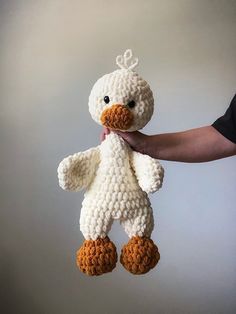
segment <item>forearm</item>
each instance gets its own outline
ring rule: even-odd
[[[146,141],[146,145],[143,147],[142,152],[158,159],[187,162],[203,162],[210,161],[234,155],[236,154],[236,145],[227,139],[211,126],[208,126],[190,130],[188,130],[183,132],[171,133],[149,136]]]

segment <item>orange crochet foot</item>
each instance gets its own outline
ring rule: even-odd
[[[103,239],[100,238],[94,241],[92,240],[85,240],[81,248],[77,252],[77,260],[76,258],[77,265],[82,272],[90,276],[96,276],[101,275],[105,273],[110,272],[115,268],[117,260],[117,255],[116,248],[113,242],[107,237]]]
[[[120,261],[124,268],[133,274],[137,274],[137,275],[146,273],[156,266],[160,258],[160,255],[157,247],[154,243],[150,238],[142,237],[132,237],[126,245],[124,245],[121,252]]]

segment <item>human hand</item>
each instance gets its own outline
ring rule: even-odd
[[[148,149],[150,145],[149,142],[150,136],[144,134],[138,131],[130,132],[124,132],[116,130],[111,130],[115,133],[121,136],[134,150],[144,154],[146,154],[148,153]],[[105,138],[110,132],[110,130],[104,127],[100,137],[100,138],[102,142]]]
[[[105,140],[106,134],[107,136],[110,132],[110,130],[109,129],[104,127],[100,135],[100,138],[101,142]]]

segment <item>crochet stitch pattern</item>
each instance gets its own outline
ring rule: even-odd
[[[119,105],[114,105],[110,108],[105,109],[102,114],[101,119],[102,124],[106,127],[110,128],[117,129],[127,130],[132,125],[133,117],[132,113],[126,108],[124,106],[117,104]]]
[[[133,237],[127,244],[123,246],[121,253],[120,260],[121,264],[130,272],[134,274],[143,274],[147,273],[150,269],[154,268],[160,259],[160,255],[157,247],[151,239],[143,237],[144,238],[138,237]]]
[[[86,240],[81,248],[77,252],[77,264],[81,271],[89,275],[100,275],[104,273],[111,272],[115,268],[117,260],[117,255],[116,248],[113,242],[110,241],[109,237],[105,237],[104,239],[98,239],[94,241],[90,240]]]
[[[108,237],[113,221],[119,220],[130,240],[122,249],[120,260],[122,265],[133,274],[144,274],[156,265],[160,257],[157,247],[150,238],[154,226],[153,213],[148,194],[158,191],[162,186],[164,170],[158,160],[132,150],[130,146],[118,135],[111,130],[117,130],[131,132],[143,128],[148,122],[153,114],[154,100],[149,84],[134,71],[139,59],[132,57],[132,52],[129,48],[124,54],[116,58],[116,62],[120,69],[103,76],[94,84],[89,97],[89,111],[93,119],[101,125],[108,127],[111,131],[100,145],[64,158],[59,165],[58,170],[59,185],[65,190],[76,191],[85,190],[80,217],[80,229],[85,239],[84,243],[77,253],[77,264],[80,270],[88,275],[99,275],[112,271],[116,265],[117,255],[115,246]]]

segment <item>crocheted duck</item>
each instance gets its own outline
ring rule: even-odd
[[[77,264],[80,270],[88,275],[100,275],[111,271],[116,267],[117,255],[115,244],[107,236],[114,220],[118,219],[130,239],[128,243],[123,246],[120,257],[121,264],[130,272],[134,274],[144,274],[156,265],[160,257],[157,247],[150,238],[154,225],[152,208],[147,194],[158,190],[162,185],[164,171],[159,161],[148,156],[132,150],[124,140],[112,130],[126,131],[131,132],[143,128],[152,117],[154,104],[153,94],[148,83],[137,74],[134,70],[138,63],[138,59],[132,57],[132,52],[129,48],[124,54],[117,57],[116,61],[119,69],[100,78],[93,87],[89,99],[89,110],[92,117],[97,123],[109,128],[111,132],[99,146],[75,154],[63,159],[58,168],[59,185],[65,190],[76,191],[86,189],[82,206],[80,218],[80,229],[85,239],[84,243],[77,253]]]

